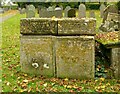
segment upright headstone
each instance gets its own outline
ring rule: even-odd
[[[79,6],[79,10],[78,14],[79,18],[85,18],[86,16],[86,6],[84,4],[80,4]]]
[[[35,7],[33,5],[29,5],[28,7],[27,5],[26,17],[29,18],[35,17]]]
[[[26,13],[26,9],[24,8],[23,7],[20,11],[20,14],[25,14]]]
[[[53,17],[55,15],[54,8],[50,6],[50,7],[47,8],[47,16],[49,17]]]
[[[75,9],[71,8],[72,9],[68,10],[68,17],[76,17],[76,13]]]
[[[56,7],[55,10],[55,17],[60,18],[62,17],[62,9],[60,7]]]
[[[100,17],[103,18],[103,12],[106,7],[104,4],[101,4],[100,9]]]
[[[103,24],[107,18],[109,12],[112,13],[118,13],[118,9],[117,6],[113,5],[110,5],[106,7],[103,13],[104,13],[103,17],[104,16],[103,20]]]
[[[90,19],[91,18],[95,18],[95,13],[92,9],[89,14]]]
[[[72,9],[71,8],[70,6],[67,6],[64,11],[64,17],[68,17],[68,10]]]
[[[48,14],[46,13],[48,13],[46,8],[43,8],[39,10],[39,17],[46,18],[44,17],[48,17]]]

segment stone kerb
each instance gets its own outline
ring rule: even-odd
[[[20,60],[23,72],[34,74],[47,76],[64,78],[66,77],[70,78],[89,79],[94,78],[94,60],[95,56],[94,51],[94,41],[95,41],[93,32],[95,32],[95,24],[96,20],[94,19],[89,19],[61,18],[54,18],[56,19],[48,18],[23,18],[25,19],[21,19],[21,46],[20,51],[21,55]]]

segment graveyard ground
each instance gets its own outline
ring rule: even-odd
[[[25,17],[25,15],[16,14],[18,15],[14,16],[7,20],[2,23],[2,49],[0,49],[0,50],[2,54],[2,92],[20,92],[29,91],[27,92],[33,91],[31,92],[40,91],[44,92],[43,91],[47,92],[51,91],[62,92],[80,92],[78,91],[85,92],[116,92],[120,91],[120,80],[112,79],[98,78],[99,79],[89,80],[84,80],[70,79],[66,78],[64,79],[52,78],[48,78],[37,76],[37,77],[33,75],[29,75],[21,72],[20,67],[20,37],[20,18]],[[100,24],[101,19],[96,14],[98,24]],[[99,14],[99,13],[97,10],[96,12]]]

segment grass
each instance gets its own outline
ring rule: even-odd
[[[20,37],[19,39],[20,33],[20,18],[25,17],[25,15],[22,15],[18,14],[10,18],[2,23],[2,50],[0,50],[2,53],[2,92],[23,92],[25,91],[30,92],[34,92],[38,91],[43,92],[47,92],[51,91],[56,92],[116,92],[120,91],[120,80],[110,79],[106,79],[102,78],[94,80],[82,80],[72,79],[64,78],[66,79],[54,78],[47,78],[39,76],[29,75],[21,72],[20,67],[20,51],[19,53],[20,47]]]

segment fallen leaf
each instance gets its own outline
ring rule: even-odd
[[[11,85],[10,84],[10,82],[7,82],[7,86]]]
[[[47,83],[46,83],[42,85],[45,87],[47,87]]]
[[[22,81],[25,83],[28,83],[28,80],[26,79]]]

